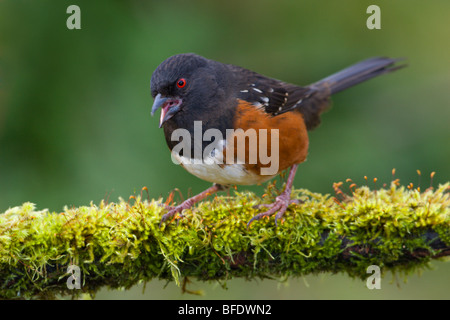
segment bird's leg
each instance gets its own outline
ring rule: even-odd
[[[215,193],[219,191],[225,190],[227,187],[219,184],[214,184],[214,185],[202,192],[190,198],[189,198],[180,204],[180,205],[172,207],[170,206],[166,206],[166,207],[169,211],[169,212],[163,215],[160,225],[165,221],[179,212],[182,212],[183,210],[191,208],[194,204],[202,200],[208,196]]]
[[[253,221],[258,220],[266,216],[270,216],[276,213],[275,220],[276,225],[278,220],[282,217],[290,204],[293,203],[300,204],[302,201],[298,199],[290,199],[290,195],[298,164],[296,164],[291,167],[286,184],[285,190],[278,196],[276,198],[275,202],[271,204],[266,204],[260,205],[269,208],[267,211],[260,213],[256,215],[248,222],[247,226],[249,226]]]

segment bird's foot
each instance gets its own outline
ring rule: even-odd
[[[270,216],[276,213],[275,218],[275,224],[277,225],[278,220],[283,216],[290,204],[300,204],[304,201],[297,199],[290,199],[290,189],[288,193],[285,191],[278,196],[276,198],[275,202],[271,204],[264,204],[256,205],[255,208],[262,208],[260,207],[270,208],[266,211],[256,215],[246,224],[248,228],[252,222],[256,220],[260,220],[261,218]]]
[[[167,213],[163,215],[160,224],[161,228],[162,223],[166,221],[170,218],[174,216],[178,213],[182,213],[183,210],[189,209],[197,202],[202,200],[208,196],[217,192],[225,190],[227,186],[220,185],[215,183],[213,186],[198,194],[186,200],[177,206],[173,206],[163,205],[168,211]]]
[[[180,213],[182,218],[182,214],[181,214],[183,210],[190,209],[194,204],[194,202],[190,198],[185,201],[179,205],[177,206],[172,206],[164,205],[165,209],[169,211],[161,217],[160,226],[161,228],[162,223],[173,217],[178,213]]]

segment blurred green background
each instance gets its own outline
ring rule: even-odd
[[[38,207],[58,211],[65,205],[80,206],[109,197],[110,201],[125,198],[147,186],[151,197],[167,196],[177,186],[185,194],[199,192],[210,185],[173,164],[158,123],[159,117],[150,118],[151,99],[149,85],[151,74],[162,60],[177,53],[194,52],[212,59],[243,66],[269,76],[302,85],[313,82],[351,64],[372,56],[406,57],[409,66],[401,71],[372,80],[335,96],[332,109],[322,117],[322,125],[310,134],[310,150],[308,161],[301,165],[294,185],[323,193],[332,193],[332,183],[350,178],[358,184],[364,183],[363,177],[378,178],[378,186],[391,181],[391,171],[394,167],[402,183],[429,187],[429,173],[436,171],[434,185],[450,180],[450,136],[450,4],[448,0],[423,2],[407,0],[387,1],[332,1],[245,0],[233,1],[112,1],[0,0],[0,212],[27,201],[35,202]],[[193,289],[204,289],[206,298],[287,299],[316,298],[450,298],[450,263],[435,262],[433,271],[425,271],[422,276],[412,275],[404,285],[402,278],[390,282],[388,275],[379,291],[368,290],[363,282],[350,279],[343,275],[314,276],[288,281],[288,285],[274,281],[246,282],[238,279],[227,282],[228,291],[215,284],[193,283]],[[163,290],[164,283],[152,281],[144,292],[138,287],[129,291],[101,291],[97,298],[196,298],[182,294],[173,283]],[[368,30],[366,7],[375,3],[381,7],[381,30]],[[73,3],[81,8],[81,30],[68,30],[66,9]],[[264,187],[249,187],[259,194]],[[420,180],[415,170],[422,170]]]

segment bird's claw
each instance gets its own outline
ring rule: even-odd
[[[290,199],[290,194],[284,193],[284,191],[281,195],[277,196],[275,202],[271,204],[260,204],[253,207],[258,209],[261,207],[270,208],[266,211],[258,214],[251,218],[247,224],[247,229],[254,220],[260,220],[261,218],[270,216],[276,213],[275,218],[275,225],[277,226],[278,220],[282,218],[285,212],[290,204],[300,204],[304,202],[298,199]]]
[[[190,209],[192,207],[193,203],[188,199],[181,204],[177,206],[173,206],[163,205],[168,212],[162,216],[159,226],[161,227],[163,222],[167,221],[170,218],[174,216],[178,213],[180,213],[180,217],[183,217],[183,215],[181,214],[183,210],[188,209]]]

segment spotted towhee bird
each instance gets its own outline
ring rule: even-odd
[[[284,170],[290,168],[285,189],[271,205],[264,205],[268,211],[257,214],[248,223],[276,213],[275,222],[282,217],[289,204],[301,202],[290,198],[293,181],[298,165],[306,159],[308,151],[308,132],[320,124],[320,114],[329,107],[331,95],[379,75],[396,70],[404,66],[393,65],[399,60],[381,57],[372,58],[358,63],[308,86],[298,86],[264,76],[255,72],[234,65],[221,63],[193,54],[180,54],[168,58],[160,64],[154,72],[151,79],[151,93],[154,100],[152,115],[161,107],[160,127],[163,127],[166,141],[172,153],[172,159],[182,165],[186,170],[200,178],[214,183],[212,187],[174,207],[169,207],[169,211],[162,217],[163,221],[210,195],[231,185],[251,185],[265,182]]]

